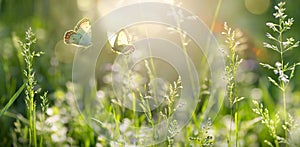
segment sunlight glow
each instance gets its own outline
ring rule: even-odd
[[[102,16],[108,13],[112,10],[113,10],[122,6],[124,6],[136,3],[143,2],[158,2],[165,3],[174,4],[174,0],[108,0],[99,0],[97,4],[97,9],[100,16]],[[77,1],[82,1],[86,2],[83,0],[79,0]]]

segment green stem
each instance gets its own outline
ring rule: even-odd
[[[275,147],[279,147],[279,143],[277,139],[275,139]]]
[[[37,146],[36,131],[36,116],[34,102],[34,98],[32,94],[30,97],[29,115],[30,129],[30,145],[35,146]]]
[[[188,68],[189,73],[190,81],[192,84],[192,90],[193,92],[196,91],[195,86],[196,86],[193,81],[197,80],[199,79],[193,79],[193,76],[191,70],[192,72],[191,67],[190,63],[189,65],[188,54],[187,49],[185,45],[185,40],[183,32],[181,29],[181,25],[179,20],[180,20],[176,14],[177,18],[176,16],[177,20],[177,26],[180,30],[179,29],[179,34],[182,48],[183,48],[185,56],[185,58]]]
[[[284,50],[282,42],[283,42],[283,34],[282,36],[283,31],[284,31],[282,27],[283,22],[284,21],[280,19],[279,22],[280,29],[279,36],[279,42],[280,52],[280,56],[282,68],[282,72],[284,72],[285,71],[284,66],[284,61],[283,54]],[[284,123],[288,122],[287,121],[287,114],[286,101],[286,97],[285,93],[286,89],[286,85],[285,85],[284,81],[281,81],[280,83],[283,101],[284,109]],[[287,130],[285,130],[285,138],[287,141],[288,134]]]
[[[29,144],[31,146],[36,146],[35,126],[34,120],[34,92],[33,90],[34,86],[33,79],[31,79],[35,77],[33,77],[32,68],[33,56],[31,55],[30,44],[27,47],[27,51],[25,51],[25,59],[27,59],[27,63],[26,61],[27,66],[26,69],[27,69],[27,73],[26,75],[27,79],[26,90],[29,102],[28,112],[29,118],[29,129],[30,127],[29,138],[30,139]]]
[[[37,141],[36,128],[36,110],[34,105],[33,110],[33,136],[34,146],[36,147],[37,145]]]
[[[288,122],[287,121],[287,114],[286,99],[285,88],[283,88],[282,93],[284,108],[284,123]],[[287,140],[288,135],[287,137],[288,133],[286,129],[285,132],[285,137]],[[284,83],[283,86],[285,86]]]
[[[238,103],[237,101],[235,105],[235,109],[233,109],[235,114],[235,133],[236,137],[235,139],[236,147],[238,147],[238,142],[239,130],[238,113]],[[233,61],[234,61],[233,64],[234,62],[233,66],[234,66],[233,74],[234,80],[233,78],[234,82],[233,80],[234,83],[233,90],[233,101],[235,101],[236,97],[236,71],[237,73],[236,65],[239,63],[236,63],[235,53],[234,52]]]
[[[219,0],[215,11],[212,24],[211,23],[210,31],[214,31],[213,30],[215,26],[216,20],[218,16],[220,8],[221,5],[223,0]]]
[[[231,107],[230,112],[231,119],[230,124],[229,128],[230,126],[229,130],[228,141],[228,147],[231,147],[231,135],[232,129],[233,117],[232,119],[233,113],[233,107]],[[231,104],[230,103],[230,105],[231,105]]]
[[[211,26],[210,27],[210,32],[212,33],[216,23],[219,13],[221,5],[223,0],[219,0],[214,14]],[[208,49],[210,46],[210,44],[212,37],[209,37],[206,43],[205,49]],[[202,58],[201,62],[199,63],[203,64],[204,63],[206,58]]]
[[[238,118],[239,120],[238,116],[239,118],[238,111],[238,102],[236,105],[235,120],[235,132],[236,140],[235,141],[236,147],[240,146],[239,145],[238,139],[239,137],[239,125]]]

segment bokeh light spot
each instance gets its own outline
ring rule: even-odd
[[[91,9],[93,5],[92,1],[93,2],[94,1],[81,0],[77,0],[78,9],[82,11],[87,11]]]
[[[267,11],[270,5],[270,0],[245,0],[245,6],[248,11],[253,14],[259,15],[262,14]]]

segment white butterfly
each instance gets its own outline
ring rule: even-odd
[[[131,40],[128,31],[124,29],[122,29],[122,30],[115,34],[109,32],[107,33],[109,42],[111,46],[113,52],[117,53],[118,54],[128,55],[134,52],[135,51],[135,47],[134,46],[131,42]]]

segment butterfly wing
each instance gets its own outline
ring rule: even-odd
[[[121,53],[120,54],[128,55],[134,52],[135,50],[135,46],[131,44],[127,44],[129,45],[122,45],[118,47],[121,48]]]
[[[89,19],[85,18],[84,18],[78,22],[74,29],[75,32],[82,33],[91,33],[91,24]]]
[[[75,39],[76,40],[75,38],[77,37],[74,37],[79,35],[76,35],[76,32],[72,30],[68,30],[70,31],[65,32],[64,39],[64,43],[67,44],[71,44],[76,43]]]
[[[87,47],[91,45],[92,45],[91,38],[92,37],[88,34],[82,34],[84,35],[80,35],[82,36],[79,41],[78,45],[80,46]]]
[[[114,43],[115,43],[117,36],[116,34],[109,32],[107,32],[107,35],[109,43],[111,46],[112,47],[114,47]]]
[[[77,24],[74,29],[77,33],[82,35],[82,37],[79,43],[79,45],[84,46],[90,46],[92,44],[91,41],[91,24],[89,19],[85,18],[81,20],[77,23]]]
[[[126,30],[122,29],[124,30],[122,30],[115,35],[116,36],[111,39],[112,40],[114,40],[114,42],[110,42],[110,43],[112,46],[113,53],[114,52],[118,54],[121,54],[128,55],[132,53],[135,49],[135,47],[130,43],[129,34]]]
[[[117,45],[126,45],[130,44],[129,33],[128,34],[127,30],[124,29],[120,31],[117,35],[117,37],[116,41]]]

